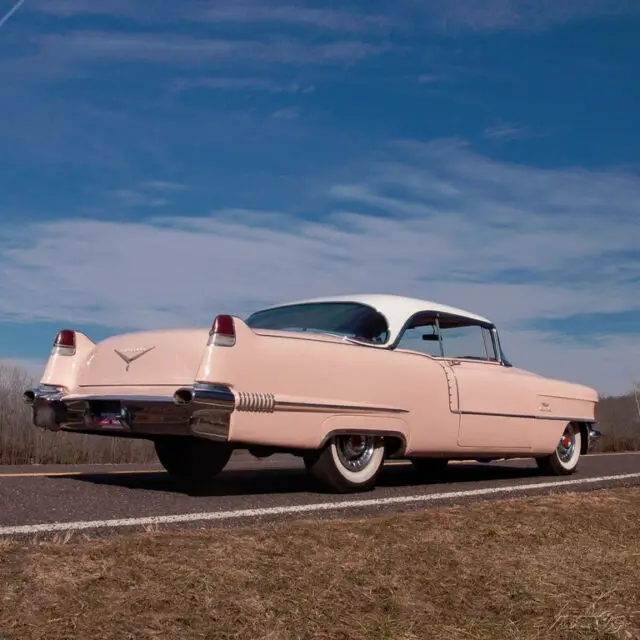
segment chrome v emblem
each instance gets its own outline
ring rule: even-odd
[[[119,350],[114,348],[115,353],[127,364],[125,371],[128,371],[131,363],[144,355],[156,347],[152,347],[146,348],[131,348]]]

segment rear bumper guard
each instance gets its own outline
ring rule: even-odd
[[[587,452],[591,452],[594,448],[598,439],[602,437],[602,433],[592,425],[588,425],[588,437]]]
[[[159,435],[191,435],[225,442],[229,439],[230,417],[236,407],[236,398],[228,386],[203,383],[196,383],[190,386],[179,388],[170,396],[119,395],[82,396],[65,395],[65,388],[45,385],[26,391],[23,395],[24,402],[32,407],[32,420],[36,427],[54,431],[62,430],[89,433],[107,433],[143,437]]]

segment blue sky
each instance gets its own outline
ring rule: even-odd
[[[178,3],[129,0],[24,0],[10,16],[14,2],[0,0],[0,151],[0,267],[0,355],[39,373],[58,327],[71,325],[97,339],[128,329],[207,324],[218,311],[246,314],[263,305],[302,297],[359,291],[409,294],[468,308],[498,322],[508,357],[519,366],[593,385],[605,393],[625,392],[640,375],[640,83],[640,3],[629,0],[486,0],[395,0],[323,5],[302,1],[182,0]]]

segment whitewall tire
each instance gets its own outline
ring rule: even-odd
[[[551,455],[542,457],[536,459],[538,466],[543,472],[555,475],[569,475],[576,471],[580,459],[582,447],[582,434],[579,426],[570,422],[565,429],[555,450]]]
[[[335,492],[346,493],[370,490],[374,487],[377,479],[382,470],[385,456],[385,446],[383,438],[379,436],[355,434],[333,436],[322,450],[308,454],[304,458],[307,470],[327,488]]]

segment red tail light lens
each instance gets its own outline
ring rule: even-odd
[[[217,346],[234,346],[236,338],[234,319],[231,315],[218,315],[214,320],[210,331],[208,344],[213,344]]]
[[[76,338],[75,331],[71,330],[64,329],[59,331],[54,342],[54,346],[71,347],[76,347]]]
[[[74,355],[76,351],[76,334],[74,330],[63,329],[58,332],[53,344],[52,354],[63,355]]]
[[[218,315],[214,320],[212,327],[212,332],[214,333],[221,334],[227,336],[235,336],[235,327],[233,317],[229,315]]]

